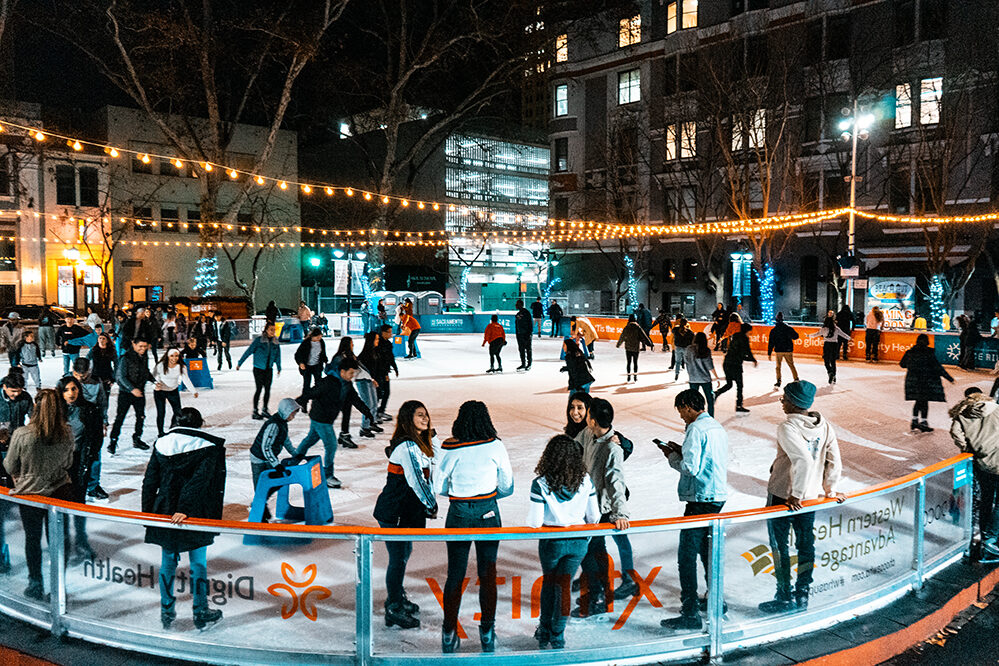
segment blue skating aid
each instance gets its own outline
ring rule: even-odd
[[[393,335],[393,353],[396,358],[408,356],[408,337],[401,335]],[[422,357],[418,343],[414,343],[417,359]]]
[[[333,513],[328,491],[322,471],[321,456],[310,456],[302,463],[295,466],[287,467],[283,476],[276,470],[269,470],[263,473],[259,479],[250,511],[249,522],[260,522],[263,517],[268,493],[271,489],[277,488],[276,518],[287,521],[303,522],[308,525],[322,525],[333,521]],[[296,545],[308,543],[312,540],[283,537],[274,537],[252,534],[246,534],[243,539],[244,545]],[[299,486],[302,490],[304,506],[300,507],[291,505],[289,501],[289,491],[291,486]]]

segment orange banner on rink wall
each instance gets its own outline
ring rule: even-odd
[[[913,346],[920,331],[883,331],[880,337],[879,361],[899,361],[906,350]],[[821,356],[824,342],[820,337],[809,338],[809,334],[819,331],[817,326],[796,325],[792,327],[799,333],[799,339],[794,342],[794,353],[800,355]],[[616,341],[627,322],[625,318],[589,317],[600,339]],[[765,358],[771,326],[760,324],[754,324],[749,336],[753,352],[760,352]],[[853,330],[849,350],[850,357],[861,358],[865,353],[865,329]],[[706,332],[711,340],[710,326],[712,322],[700,321],[690,321],[689,326],[695,332]],[[655,343],[662,344],[661,336],[657,327],[653,327],[650,336]],[[930,333],[930,345],[934,345],[934,336]]]

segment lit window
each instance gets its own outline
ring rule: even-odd
[[[349,122],[339,122],[339,138],[343,139],[352,136]]]
[[[698,0],[683,0],[682,28],[687,29],[697,27],[697,18]]]
[[[567,84],[562,84],[555,87],[554,104],[554,115],[557,117],[568,115],[568,94],[567,92],[568,88]]]
[[[671,2],[667,8],[667,34],[671,34],[677,30],[677,20],[678,2]]]
[[[751,120],[751,124],[748,135],[749,143],[749,147],[754,149],[761,148],[765,145],[766,135],[766,112],[762,108],[755,111]]]
[[[896,85],[895,118],[895,128],[897,129],[910,127],[912,123],[912,109],[911,88],[909,83]]]
[[[920,85],[920,106],[919,115],[921,124],[936,124],[940,122],[942,90],[942,76],[928,79],[922,79]]]
[[[677,159],[677,140],[678,128],[677,124],[672,124],[666,127],[665,156],[665,162],[673,161]]]
[[[636,69],[619,73],[618,89],[619,97],[619,105],[631,103],[640,101],[641,97],[640,82],[640,69]]]
[[[630,45],[639,43],[641,40],[641,19],[640,14],[630,18],[621,19],[619,23],[619,47],[625,47]]]
[[[566,34],[561,34],[556,37],[555,48],[556,58],[556,62],[566,62],[568,59],[567,36]]]
[[[687,159],[695,157],[696,153],[696,122],[684,122],[681,126],[681,130],[679,140],[679,155],[681,159]]]

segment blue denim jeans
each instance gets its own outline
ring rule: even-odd
[[[334,475],[334,460],[338,445],[338,440],[332,424],[321,423],[311,420],[309,431],[296,450],[296,457],[303,457],[314,444],[321,440],[324,445],[324,474],[328,478]]]
[[[71,354],[64,353],[63,356],[64,376],[70,374],[75,360],[79,357],[79,353]]]
[[[697,570],[697,560],[700,556],[707,577],[709,550],[710,527],[698,527],[681,530],[679,538],[678,559],[678,571],[681,590],[681,614],[689,616],[698,615]],[[684,515],[688,516],[720,513],[725,502],[687,502]]]
[[[570,592],[571,580],[587,552],[589,538],[568,538],[566,539],[547,539],[539,540],[538,549],[543,576],[540,598],[540,613],[539,624],[554,637],[561,637],[570,611]]]
[[[455,631],[461,604],[462,588],[467,569],[469,555],[473,541],[447,541],[446,545],[448,561],[446,582],[443,590],[444,610],[443,631]],[[475,541],[477,571],[478,577],[481,628],[488,629],[494,625],[497,600],[496,566],[498,547],[498,541]],[[503,526],[495,498],[487,500],[461,501],[451,500],[445,524],[446,528],[497,528]]]
[[[789,553],[789,537],[793,529],[797,556],[797,578],[795,586],[795,594],[807,596],[813,579],[815,554],[814,540],[814,528],[815,512],[802,513],[798,512],[790,516],[768,520],[768,532],[774,565],[774,573],[777,584],[777,598],[784,600],[791,600],[791,565]],[[767,506],[785,505],[786,499],[768,495]]]
[[[101,450],[103,446],[97,448],[96,458],[95,459],[91,466],[89,478],[87,485],[87,491],[88,493],[92,491],[99,485],[102,467],[101,458]]]
[[[181,592],[192,591],[193,601],[193,609],[195,614],[207,610],[208,606],[207,599],[209,588],[209,582],[207,576],[207,546],[187,552],[192,575],[185,581],[182,577]],[[174,587],[177,566],[180,560],[181,553],[164,549],[162,551],[160,579],[161,610],[176,617]]]
[[[690,387],[696,390],[700,390],[704,393],[706,401],[706,410],[710,416],[714,416],[714,394],[711,382],[703,383],[695,383],[691,382]]]

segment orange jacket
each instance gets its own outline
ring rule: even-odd
[[[421,327],[417,319],[410,314],[404,314],[400,322],[400,326],[408,329],[412,331],[419,330]]]
[[[491,322],[485,327],[483,345],[487,344],[499,339],[505,340],[505,329],[498,323]]]

